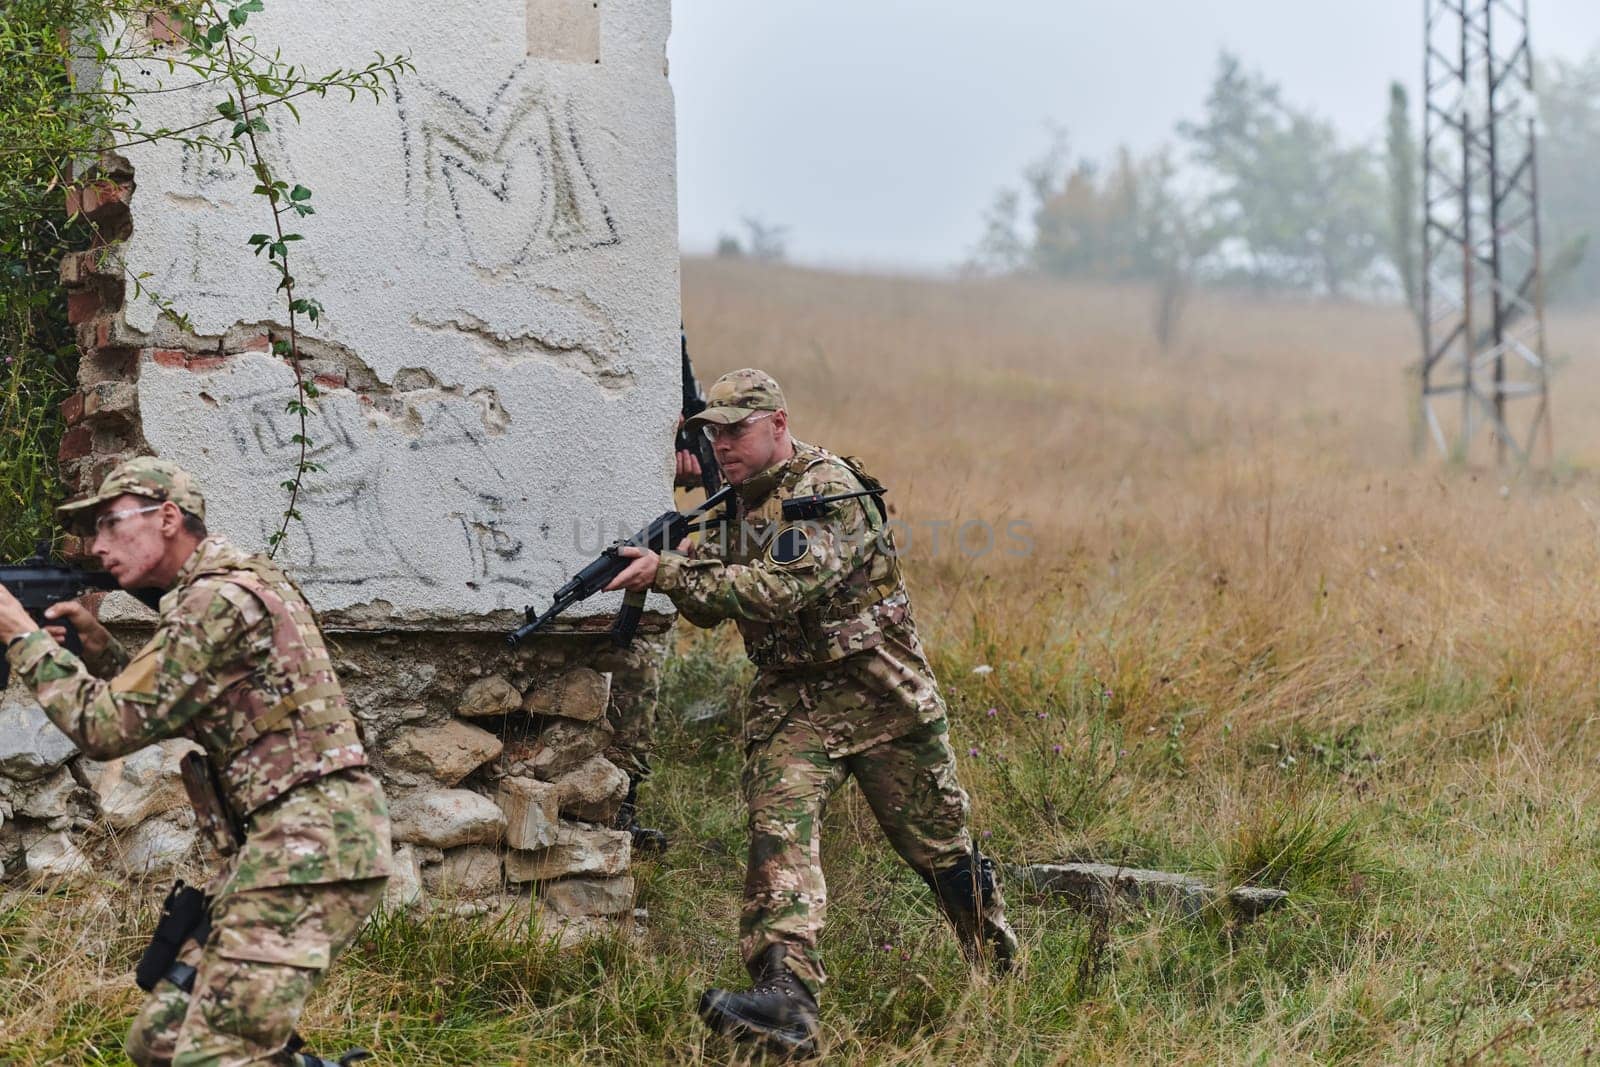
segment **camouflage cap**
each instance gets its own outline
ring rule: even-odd
[[[93,508],[124,494],[133,494],[161,501],[171,501],[184,511],[203,521],[205,517],[204,499],[193,477],[173,461],[147,456],[133,458],[119,465],[106,476],[95,495],[61,506],[56,511],[64,526],[81,528],[93,517]]]
[[[777,381],[765,372],[753,367],[728,372],[716,380],[706,394],[707,408],[686,421],[686,428],[694,429],[707,423],[733,424],[756,412],[786,410],[786,402]]]

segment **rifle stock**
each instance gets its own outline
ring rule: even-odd
[[[710,442],[704,435],[685,429],[679,429],[676,442],[676,450],[693,452],[700,466],[702,485],[708,497],[719,490],[722,481],[720,469]],[[698,384],[687,348],[686,333],[680,329],[680,340],[682,375],[682,419],[687,420],[705,410],[708,405]]]

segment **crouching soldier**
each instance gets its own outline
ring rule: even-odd
[[[201,747],[185,759],[184,780],[201,825],[228,859],[203,898],[174,891],[162,926],[168,955],[154,942],[139,975],[151,992],[128,1037],[127,1054],[140,1065],[323,1064],[299,1049],[293,1029],[313,988],[379,902],[391,865],[389,814],[310,607],[295,585],[271,563],[206,533],[204,499],[191,476],[169,461],[140,457],[115,468],[94,496],[61,508],[63,521],[80,528],[92,522],[94,555],[125,590],[163,590],[155,636],[131,657],[78,602],[55,605],[36,621],[0,588],[0,631],[12,670],[33,692],[50,719],[92,759],[110,760],[166,738],[189,738]],[[82,638],[83,659],[61,647],[62,622],[72,622]]]
[[[726,480],[737,488],[737,505],[721,533],[706,537],[691,556],[687,540],[676,552],[620,551],[638,557],[611,587],[668,594],[687,621],[704,627],[733,618],[757,668],[745,728],[746,762],[742,778],[751,840],[740,925],[741,949],[754,984],[744,991],[709,990],[701,1000],[700,1014],[713,1028],[784,1053],[805,1053],[815,1048],[816,996],[826,978],[816,948],[827,900],[818,837],[826,798],[854,776],[893,848],[929,885],[968,957],[1007,971],[1017,952],[992,862],[978,853],[967,832],[968,799],[958,783],[942,699],[922,649],[881,503],[868,490],[882,489],[856,463],[791,438],[779,384],[760,370],[724,374],[707,393],[707,406],[689,425],[708,434]]]

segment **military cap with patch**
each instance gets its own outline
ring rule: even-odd
[[[786,410],[786,403],[778,383],[766,372],[751,367],[726,373],[715,381],[706,394],[707,408],[686,421],[686,428],[692,429],[711,423],[727,425],[738,422],[757,412]]]
[[[56,510],[64,526],[75,529],[84,527],[93,517],[93,510],[101,504],[124,494],[133,494],[161,501],[171,501],[182,510],[203,521],[205,517],[204,499],[193,477],[171,460],[145,456],[133,458],[119,465],[107,475],[94,495],[62,506]]]

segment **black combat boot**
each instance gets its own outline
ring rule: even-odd
[[[769,947],[749,965],[755,983],[744,992],[712,988],[701,997],[699,1015],[713,1030],[740,1040],[758,1043],[769,1053],[780,1056],[810,1056],[816,1053],[817,1003],[809,988],[784,964],[788,949],[780,943]]]
[[[664,832],[658,829],[639,826],[637,819],[637,793],[641,777],[630,775],[627,795],[618,811],[613,825],[615,829],[629,832],[632,839],[632,848],[635,853],[647,855],[658,855],[666,851],[669,845],[669,840]]]
[[[371,1053],[361,1049],[355,1049],[347,1052],[336,1061],[330,1061],[310,1053],[302,1051],[294,1054],[293,1063],[295,1067],[350,1067],[360,1061],[371,1058]]]
[[[992,972],[998,975],[1009,974],[1016,965],[1019,949],[1017,938],[1004,917],[1004,904],[993,860],[981,855],[974,844],[971,854],[963,857],[955,866],[933,873],[919,872],[933,891],[942,911],[954,926],[962,952],[971,963],[978,963],[987,951]]]
[[[351,1067],[361,1061],[372,1058],[372,1053],[364,1049],[357,1048],[347,1051],[336,1061],[330,1061],[306,1050],[304,1039],[297,1033],[292,1033],[285,1051],[291,1055],[290,1063],[295,1067]]]

